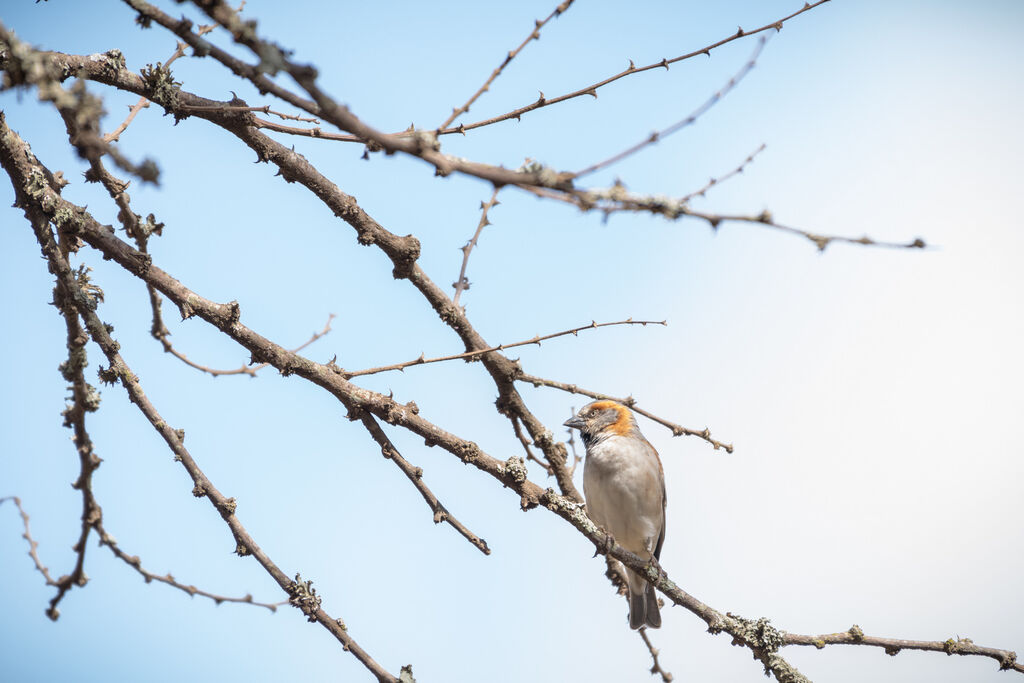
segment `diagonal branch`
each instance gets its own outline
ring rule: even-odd
[[[674,436],[696,436],[710,443],[716,450],[723,449],[728,453],[733,453],[733,445],[723,443],[712,438],[709,428],[698,430],[688,428],[672,422],[653,414],[637,405],[635,399],[631,396],[621,398],[585,389],[576,385],[561,382],[523,373],[517,377],[517,381],[529,383],[536,387],[543,386],[558,389],[573,394],[578,394],[601,400],[610,400],[620,403],[629,407],[635,412],[670,429]]]
[[[709,190],[737,175],[742,174],[745,170],[747,165],[753,162],[758,155],[766,149],[766,145],[762,143],[760,146],[749,155],[735,168],[721,176],[710,178],[706,184],[699,189],[680,198],[679,201],[686,204],[696,197],[704,197]]]
[[[71,217],[60,210],[68,211],[68,205],[53,188],[40,186],[34,179],[42,175],[41,166],[22,139],[8,127],[0,114],[0,162],[12,180],[18,204],[26,213],[45,257],[61,286],[77,302],[82,302],[78,309],[88,331],[108,359],[109,367],[100,374],[105,381],[121,383],[130,398],[162,437],[194,482],[193,495],[208,498],[228,526],[236,542],[236,553],[241,556],[252,555],[291,597],[290,602],[302,611],[310,621],[319,622],[381,682],[397,683],[398,679],[383,668],[353,640],[343,622],[330,616],[320,606],[320,600],[308,581],[303,582],[299,576],[293,581],[270,559],[249,534],[236,515],[237,502],[223,495],[205,475],[184,445],[180,433],[169,426],[156,410],[143,391],[138,379],[121,357],[118,343],[111,338],[108,329],[88,304],[88,297],[75,281],[72,271],[53,238],[48,223],[52,218],[59,225],[67,225]],[[237,323],[238,306],[224,307],[233,312]],[[135,252],[142,261],[149,261],[141,252]],[[84,209],[78,209],[78,216],[88,216]]]
[[[673,675],[662,668],[659,659],[659,650],[653,646],[647,633],[647,627],[639,629],[638,633],[646,646],[652,658],[653,664],[649,670],[652,675],[659,675],[664,683],[671,683],[674,679]]]
[[[660,131],[652,132],[647,138],[627,149],[603,161],[598,162],[572,175],[574,179],[587,175],[615,164],[648,146],[652,145],[694,123],[734,88],[756,66],[756,62],[767,40],[765,36],[758,40],[755,50],[741,69],[721,88],[717,91],[706,101],[685,118]]]
[[[0,498],[0,506],[3,502],[11,500],[17,508],[23,523],[24,529],[22,537],[28,543],[29,547],[28,555],[32,558],[35,567],[43,576],[47,586],[55,586],[56,582],[52,578],[47,567],[40,560],[37,550],[39,544],[34,539],[31,534],[30,525],[30,518],[24,509],[19,496],[8,496]]]
[[[814,244],[822,252],[832,243],[845,243],[876,247],[903,249],[923,249],[927,247],[925,241],[919,238],[906,242],[876,240],[866,235],[858,238],[820,234],[778,223],[767,209],[756,215],[720,214],[691,209],[688,204],[692,194],[681,198],[672,198],[661,195],[641,195],[630,193],[620,184],[604,189],[558,191],[547,188],[518,184],[521,189],[537,196],[556,200],[575,205],[582,211],[600,211],[607,217],[614,213],[649,213],[673,220],[689,217],[703,220],[715,231],[722,223],[731,222],[754,224],[803,237]]]
[[[536,20],[534,28],[518,47],[508,53],[502,63],[494,69],[492,73],[484,83],[462,106],[454,108],[451,115],[438,127],[438,132],[449,127],[459,116],[469,111],[470,107],[484,92],[488,91],[490,86],[506,67],[531,41],[540,39],[540,31],[549,21],[565,12],[571,5],[574,0],[564,0],[543,20]]]
[[[346,405],[354,418],[366,410],[390,424],[403,427],[495,478],[518,495],[523,509],[543,507],[565,520],[593,543],[597,552],[615,559],[642,576],[671,600],[705,621],[711,633],[727,632],[735,644],[747,647],[778,681],[803,682],[808,680],[777,653],[788,637],[764,618],[753,620],[716,610],[678,587],[659,566],[624,549],[589,519],[581,502],[536,485],[528,479],[523,458],[513,456],[506,461],[495,459],[476,445],[440,428],[387,396],[358,387],[341,377],[330,364],[324,366],[292,353],[240,324],[238,304],[215,304],[183,286],[99,224],[83,209],[67,203],[54,191],[30,180],[43,171],[12,130],[0,124],[0,160],[14,182],[20,206],[27,209],[44,237],[48,235],[43,217],[52,217],[63,231],[71,231],[136,276],[157,287],[175,303],[212,324],[258,357],[268,360],[283,373],[300,376],[324,388]],[[101,323],[87,310],[89,330],[113,363],[105,376],[119,378],[192,475],[201,494],[208,495],[226,519],[242,551],[252,552],[310,617],[322,622],[329,619],[320,609],[306,582],[289,582],[249,538],[234,515],[235,503],[215,490],[195,464],[174,431],[164,424],[137,386],[137,379],[125,366]],[[963,654],[982,654],[966,647]],[[62,278],[66,277],[66,267],[57,269]],[[794,644],[801,638],[789,635]]]
[[[495,188],[490,199],[486,202],[481,202],[481,217],[472,238],[461,249],[463,257],[459,275],[457,280],[453,285],[454,289],[453,304],[458,305],[461,292],[470,288],[470,283],[466,276],[466,272],[471,252],[476,246],[484,227],[491,224],[488,216],[489,210],[500,203],[497,199],[499,188]]]
[[[268,603],[255,601],[250,593],[242,597],[232,597],[215,594],[198,588],[193,585],[180,583],[169,572],[165,575],[159,575],[144,568],[138,556],[131,555],[121,549],[118,543],[106,530],[101,521],[93,525],[99,535],[101,545],[107,546],[116,557],[126,563],[142,576],[147,583],[158,581],[188,594],[193,597],[197,595],[208,598],[218,605],[226,602],[231,603],[249,604],[255,606],[266,608],[275,613],[278,607],[289,603],[285,601],[276,603]]]
[[[396,364],[355,371],[340,370],[340,374],[347,379],[389,371],[403,370],[408,367],[446,361],[463,359],[474,360],[485,354],[527,345],[540,345],[544,341],[563,336],[570,335],[577,336],[580,331],[618,325],[658,325],[667,326],[667,321],[651,321],[647,320],[637,321],[630,318],[625,320],[601,323],[592,322],[588,325],[581,326],[546,335],[537,335],[530,339],[451,355],[440,357],[426,358],[422,355],[416,359]]]
[[[414,467],[403,457],[371,414],[365,412],[359,417],[372,437],[378,444],[384,457],[394,462],[402,471],[418,490],[433,512],[433,518],[435,525],[445,521],[455,529],[473,545],[487,556],[491,552],[485,540],[474,534],[454,517],[423,482],[422,477],[423,473],[422,468]],[[416,409],[414,405],[409,409]]]

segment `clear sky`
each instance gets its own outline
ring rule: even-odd
[[[835,0],[791,22],[769,42],[748,78],[694,126],[589,179],[597,187],[619,178],[635,191],[684,195],[768,144],[754,164],[694,206],[724,213],[772,212],[779,221],[817,232],[903,241],[922,236],[934,248],[911,252],[835,245],[820,255],[808,241],[756,226],[670,222],[645,216],[601,218],[505,189],[469,265],[468,315],[489,343],[511,342],[597,320],[668,319],[669,327],[609,328],[515,351],[528,372],[616,395],[633,395],[651,411],[736,444],[732,456],[643,420],[640,426],[663,455],[668,489],[668,533],[661,562],[681,587],[713,606],[799,633],[830,633],[858,624],[870,635],[935,640],[958,636],[1024,653],[1022,400],[1024,324],[1020,195],[1024,149],[1024,5],[1011,0],[978,2]],[[143,386],[219,489],[238,499],[241,521],[286,572],[313,579],[330,613],[344,618],[354,638],[391,672],[411,663],[418,681],[648,681],[649,657],[584,538],[544,510],[520,513],[517,497],[478,472],[394,429],[388,433],[449,509],[494,549],[487,558],[432,516],[410,484],[331,397],[293,376],[209,378],[184,367],[149,337],[148,299],[139,282],[84,249],[107,300],[100,308]],[[129,157],[158,159],[163,186],[131,188],[136,213],[153,213],[168,226],[152,246],[156,263],[209,299],[240,302],[246,325],[284,344],[300,344],[334,312],[333,331],[305,353],[353,369],[463,350],[415,290],[302,187],[285,183],[228,134],[198,119],[174,124],[154,106],[142,112],[120,143]],[[7,502],[0,507],[0,675],[4,681],[370,680],[362,666],[296,611],[213,604],[143,580],[103,548],[88,548],[89,584],[65,597],[57,624],[43,616],[51,591],[30,563],[16,510]],[[433,128],[469,96],[553,3],[283,3],[249,0],[244,11],[269,36],[319,68],[325,89],[378,129]],[[42,559],[56,576],[70,571],[81,509],[75,453],[62,427],[64,325],[49,302],[52,281],[20,210],[0,208],[3,302],[0,494],[22,497]],[[280,601],[281,591],[253,560],[234,557],[231,535],[119,388],[104,388],[102,408],[87,422],[103,462],[94,484],[108,530],[149,568],[217,593]],[[472,121],[586,85],[625,68],[669,58],[790,14],[801,2],[578,2],[518,57],[464,120]],[[443,142],[445,152],[515,168],[527,157],[570,171],[604,158],[689,114],[743,65],[755,43],[745,39],[701,58],[623,80],[587,97]],[[423,243],[422,267],[437,283],[452,283],[490,187],[472,178],[437,179],[420,160],[376,155],[365,163],[357,146],[284,137],[394,234],[415,234]],[[142,32],[122,3],[22,2],[0,6],[4,24],[38,47],[83,54],[121,48],[131,69],[167,59],[176,41],[158,26]],[[365,386],[417,402],[424,416],[504,459],[522,452],[506,420],[493,412],[494,386],[479,364],[450,363],[366,378]],[[784,655],[814,681],[1011,681],[992,660],[861,648],[789,649]],[[677,681],[761,681],[760,666],[685,610],[667,607],[654,642]],[[0,106],[42,161],[73,181],[63,194],[113,224],[117,213],[97,187],[86,187],[58,116],[29,93],[3,93]],[[165,306],[174,344],[202,363],[235,368],[249,355],[196,319],[183,323]],[[173,74],[197,95],[276,106],[209,60],[181,59]],[[521,388],[532,408],[555,432],[581,398],[548,389]],[[111,130],[136,98],[89,85],[105,98]],[[198,17],[189,7],[166,2],[164,11]],[[7,181],[0,183],[0,207],[14,201]],[[90,346],[91,378],[101,356]]]

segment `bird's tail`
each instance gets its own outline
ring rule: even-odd
[[[645,625],[651,628],[660,628],[662,622],[656,594],[654,587],[632,571],[627,570],[628,574],[629,598],[629,621],[631,629],[638,629]]]

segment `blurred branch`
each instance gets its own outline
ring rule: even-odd
[[[48,569],[41,561],[37,553],[38,544],[31,535],[29,516],[25,511],[18,496],[7,496],[0,498],[0,505],[9,500],[12,501],[17,508],[23,523],[24,531],[21,538],[25,539],[29,546],[29,550],[27,554],[32,558],[35,568],[43,575],[47,586],[55,586],[56,582],[52,579]]]
[[[574,384],[564,383],[523,373],[516,378],[516,380],[529,383],[536,387],[543,386],[558,389],[569,393],[582,395],[601,400],[611,400],[630,407],[633,411],[650,419],[670,429],[674,436],[696,436],[708,442],[717,450],[721,448],[728,453],[733,453],[733,445],[723,443],[713,439],[709,429],[696,430],[685,427],[657,416],[638,406],[635,399],[631,396],[621,398],[585,389]]]
[[[459,116],[469,111],[470,107],[484,92],[488,91],[490,86],[506,67],[531,41],[540,39],[540,30],[553,18],[559,16],[569,8],[574,0],[564,0],[543,20],[535,20],[534,28],[518,47],[508,53],[502,63],[496,67],[484,83],[462,106],[454,108],[451,115],[438,127],[438,132],[449,127]],[[456,302],[458,297],[458,292],[456,292]]]
[[[755,50],[741,69],[721,88],[699,107],[685,118],[660,131],[653,132],[644,140],[621,152],[605,160],[594,164],[573,174],[574,180],[610,166],[694,123],[726,95],[754,68],[767,39],[763,36],[758,40]]]
[[[488,202],[481,202],[481,217],[472,238],[462,247],[463,257],[459,275],[457,280],[453,285],[454,289],[453,304],[458,305],[461,292],[470,288],[470,283],[466,277],[466,271],[470,255],[477,243],[484,227],[491,224],[488,216],[489,210],[500,203],[497,199],[499,188],[495,188]]]
[[[425,485],[422,479],[423,472],[422,468],[412,466],[400,453],[371,414],[364,412],[359,417],[371,436],[379,444],[383,456],[387,459],[392,460],[413,484],[427,503],[433,512],[433,520],[435,524],[446,522],[484,554],[488,556],[491,552],[485,540],[477,536],[456,519],[438,499],[434,493]],[[419,411],[414,404],[410,404],[407,409]]]
[[[589,324],[546,335],[539,335],[527,340],[504,344],[482,349],[476,349],[462,353],[428,359],[422,355],[418,358],[413,360],[395,364],[356,371],[339,370],[339,373],[347,379],[389,371],[400,370],[413,366],[446,361],[464,359],[474,360],[485,354],[527,345],[535,345],[540,346],[542,342],[555,338],[570,335],[577,336],[580,331],[618,325],[667,325],[667,321],[653,321],[647,320],[635,321],[630,318],[620,321],[597,323],[593,321]]]
[[[727,173],[717,178],[713,177],[703,186],[697,190],[680,198],[679,201],[686,204],[696,197],[704,197],[709,190],[719,185],[735,176],[744,172],[747,165],[754,161],[759,154],[766,149],[766,144],[761,144],[757,149],[747,156],[745,160],[736,167]]]
[[[659,650],[653,646],[647,633],[648,628],[644,627],[637,631],[646,646],[652,658],[653,664],[649,671],[653,675],[659,675],[664,683],[671,683],[673,680],[673,675],[662,668],[659,661]]]
[[[582,211],[599,211],[607,216],[619,212],[656,214],[672,220],[688,217],[704,220],[712,229],[717,230],[722,223],[733,222],[754,224],[801,236],[812,242],[822,252],[833,242],[878,247],[906,249],[923,249],[927,246],[923,239],[917,238],[908,242],[895,242],[876,240],[866,235],[858,238],[819,234],[775,222],[771,213],[766,210],[757,215],[719,214],[691,209],[688,204],[691,195],[678,199],[657,195],[641,195],[629,193],[620,183],[610,188],[595,190],[571,190],[563,192],[541,187],[518,185],[522,189],[540,197],[556,200],[575,205]]]

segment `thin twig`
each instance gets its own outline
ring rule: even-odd
[[[571,453],[572,458],[572,462],[569,468],[570,475],[573,475],[579,463],[583,461],[583,459],[578,453],[576,449],[576,442],[574,436],[574,430],[571,428],[565,428],[568,435],[566,443]],[[575,407],[571,407],[570,412],[570,418],[574,416],[576,412]]]
[[[37,552],[38,544],[31,535],[29,516],[25,511],[18,496],[8,496],[0,498],[0,504],[10,499],[17,508],[21,517],[24,527],[24,532],[21,537],[25,539],[29,546],[28,554],[32,559],[36,569],[43,575],[47,586],[55,586],[56,582],[52,578],[47,567],[41,561]]]
[[[208,106],[192,105],[180,105],[183,110],[187,112],[201,112],[205,111],[232,112],[260,112],[277,116],[285,120],[291,120],[302,122],[320,124],[319,120],[315,118],[288,114],[271,109],[269,105],[259,106],[254,106],[212,105]]]
[[[534,28],[518,47],[508,53],[503,61],[492,73],[480,88],[462,106],[454,108],[450,116],[438,127],[438,131],[448,128],[459,116],[469,111],[470,107],[484,92],[488,91],[490,86],[506,67],[531,41],[540,39],[540,31],[549,21],[565,12],[571,5],[574,0],[564,0],[543,20],[536,20]]]
[[[104,135],[103,140],[108,143],[119,141],[119,137],[128,127],[142,109],[149,107],[150,103],[149,99],[145,97],[141,97],[130,109],[129,113],[125,120],[113,131]],[[186,44],[178,41],[175,52],[163,63],[165,69],[172,63],[184,55]],[[202,36],[212,31],[217,26],[214,24],[200,26],[197,32],[197,36]]]
[[[708,182],[699,189],[684,196],[679,199],[680,202],[687,203],[696,197],[704,197],[709,190],[723,183],[731,178],[744,172],[747,165],[754,161],[759,154],[766,149],[766,145],[762,143],[758,148],[749,155],[736,167],[722,176],[710,178]]]
[[[500,188],[495,187],[490,199],[486,202],[481,202],[481,217],[472,238],[461,249],[463,256],[459,275],[457,280],[453,285],[455,291],[452,301],[457,306],[462,291],[470,289],[470,283],[466,277],[467,266],[470,255],[477,243],[484,227],[491,224],[488,216],[489,210],[500,203],[497,198]]]
[[[245,365],[229,370],[216,369],[196,363],[175,348],[167,338],[171,333],[157,334],[162,325],[162,316],[159,325],[155,316],[153,328],[153,335],[164,347],[165,352],[170,353],[187,365],[200,371],[215,376],[224,376],[244,374],[254,378],[260,370],[268,367],[269,363],[261,363],[251,366]],[[328,333],[332,330],[331,324],[336,315],[331,313],[323,329],[313,333],[309,339],[291,351],[295,352],[301,351]],[[154,316],[159,315],[159,297],[157,294],[155,299],[151,297],[154,308]],[[161,328],[166,331],[165,327]]]
[[[717,91],[706,101],[685,118],[660,131],[653,132],[643,140],[629,148],[573,174],[574,180],[610,166],[694,123],[726,95],[756,66],[756,62],[768,38],[762,36],[758,41],[755,49],[748,60],[738,72],[721,88]]]
[[[673,675],[662,668],[659,661],[659,650],[653,646],[647,633],[647,627],[642,627],[638,632],[641,638],[648,649],[653,661],[653,665],[649,670],[652,675],[660,675],[663,683],[671,683],[673,680]]]
[[[356,371],[339,370],[339,374],[348,379],[355,377],[396,370],[403,370],[408,367],[446,361],[462,359],[473,359],[486,354],[526,345],[540,345],[544,341],[563,336],[570,335],[577,336],[580,331],[610,326],[625,325],[667,325],[667,321],[653,321],[649,320],[635,321],[630,318],[620,321],[597,323],[593,321],[589,324],[551,334],[535,336],[531,339],[474,350],[442,357],[425,358],[423,354],[418,358],[410,361]]]
[[[517,171],[472,161],[441,153],[437,135],[432,131],[417,130],[408,136],[389,135],[369,125],[331,97],[318,85],[318,74],[315,68],[291,61],[288,51],[273,43],[262,39],[222,0],[199,0],[195,3],[211,18],[230,32],[236,43],[243,45],[261,58],[263,64],[272,64],[274,69],[286,71],[312,99],[316,106],[310,107],[308,102],[292,96],[288,101],[348,132],[365,142],[375,150],[380,149],[390,154],[398,152],[418,157],[432,165],[438,175],[445,176],[456,172],[484,179],[496,185],[510,184],[543,187],[564,191],[572,189],[572,174],[551,172],[545,169],[525,169]],[[140,0],[124,0],[136,10],[182,36],[191,33],[187,28]],[[710,49],[739,38],[773,28],[780,29],[783,22],[827,1],[820,0],[776,22],[750,32],[740,29],[736,34],[692,54],[710,53]],[[263,91],[269,91],[252,69],[217,51],[209,50],[209,54],[255,84]],[[606,82],[643,70],[631,65],[626,71]],[[531,110],[547,102],[543,96],[527,109]],[[668,67],[671,61],[665,60],[648,68]],[[513,111],[508,117],[519,115]]]
[[[673,220],[688,217],[704,220],[712,229],[717,230],[722,223],[736,222],[760,225],[791,234],[801,236],[810,241],[822,252],[833,242],[885,248],[912,249],[923,249],[928,247],[923,239],[916,238],[908,242],[897,242],[877,240],[866,235],[858,238],[819,234],[775,222],[772,213],[766,210],[756,215],[720,214],[695,210],[687,205],[689,196],[679,199],[656,195],[641,195],[631,194],[621,185],[599,190],[576,190],[562,191],[520,184],[520,189],[540,197],[556,200],[575,205],[582,211],[598,211],[604,213],[606,217],[614,213],[649,213]]]
[[[884,638],[865,635],[860,626],[854,625],[846,632],[818,635],[803,635],[785,632],[783,646],[795,645],[810,646],[822,649],[829,645],[859,645],[883,648],[888,655],[893,656],[904,650],[943,652],[949,655],[973,655],[989,657],[999,662],[1000,670],[1011,670],[1024,673],[1024,664],[1018,662],[1016,653],[1012,651],[975,645],[971,639],[962,637],[950,638],[944,641],[924,641]]]
[[[511,420],[515,436],[520,442],[524,449],[526,456],[526,460],[534,462],[541,466],[547,472],[548,476],[554,476],[554,471],[550,464],[543,461],[536,456],[531,448],[532,443],[524,433],[521,427],[520,420],[514,415]]]
[[[734,34],[694,51],[639,67],[631,61],[628,68],[619,73],[576,90],[553,98],[546,98],[543,94],[533,102],[505,113],[469,124],[461,124],[432,131],[437,135],[463,134],[467,131],[514,119],[519,121],[524,114],[571,99],[587,95],[597,97],[598,89],[627,76],[659,68],[668,69],[670,65],[701,55],[710,55],[711,51],[728,43],[772,29],[780,31],[784,23],[829,1],[818,0],[813,3],[805,3],[804,7],[776,21],[753,30],[747,31],[740,29]],[[321,115],[318,104],[299,97],[268,80],[256,69],[234,58],[225,52],[218,50],[210,54],[239,76],[251,80],[261,91],[271,92],[282,99],[317,116]],[[196,38],[188,38],[189,30],[177,25],[172,17],[154,12],[140,4],[138,0],[125,0],[136,9],[186,40],[197,42]],[[280,132],[298,135],[305,135],[338,141],[366,143],[368,138],[359,135],[315,133],[304,129],[293,129],[280,128]],[[389,134],[395,137],[410,137],[413,133],[409,130]]]
[[[373,416],[369,413],[363,412],[359,417],[371,436],[379,444],[383,456],[387,459],[392,460],[413,484],[427,503],[433,512],[433,519],[435,524],[446,522],[484,554],[488,556],[491,552],[485,540],[472,532],[454,517],[425,484],[422,479],[423,469],[410,464],[399,452]],[[406,408],[412,410],[419,410],[413,405]]]
[[[180,583],[169,572],[165,575],[159,575],[148,570],[142,566],[140,558],[129,554],[122,550],[115,539],[106,530],[101,522],[96,522],[95,528],[100,538],[100,544],[108,547],[115,556],[127,564],[143,577],[146,583],[157,581],[173,587],[190,595],[208,598],[218,605],[226,602],[231,603],[249,604],[254,606],[266,608],[275,613],[278,606],[289,604],[287,600],[275,603],[259,602],[254,600],[251,594],[247,594],[242,598],[219,595],[200,589],[193,585]]]
[[[82,305],[78,310],[93,341],[97,343],[109,362],[108,368],[100,370],[102,380],[122,385],[130,398],[164,440],[194,482],[193,495],[207,498],[228,526],[235,540],[235,551],[239,556],[252,555],[259,563],[290,596],[289,602],[302,611],[309,620],[320,623],[381,682],[398,683],[398,678],[387,671],[356,643],[341,620],[333,618],[321,608],[321,600],[308,581],[303,582],[298,574],[293,581],[276,565],[250,535],[237,516],[235,499],[224,496],[201,470],[183,443],[181,434],[170,426],[157,411],[141,388],[138,378],[130,369],[119,352],[120,346],[110,335],[110,329],[90,306]],[[89,301],[89,293],[78,286],[66,259],[57,247],[49,226],[49,221],[68,227],[68,216],[55,214],[59,207],[68,207],[54,186],[39,187],[34,177],[53,177],[38,161],[21,138],[8,126],[0,112],[0,162],[12,180],[19,206],[25,212],[50,268],[62,288],[76,300]],[[98,226],[86,210],[80,208],[79,216],[93,225]],[[238,321],[238,306],[226,305],[224,310],[234,311],[233,320]],[[134,250],[140,262],[149,261],[148,256]],[[109,236],[131,249],[107,230]]]
[[[522,458],[514,457],[506,461],[496,459],[475,444],[446,431],[384,395],[352,385],[331,367],[289,352],[239,323],[240,310],[236,304],[217,304],[197,294],[154,265],[146,263],[141,254],[97,223],[85,209],[70,204],[45,187],[31,196],[24,188],[30,183],[28,170],[38,164],[8,127],[0,125],[0,161],[13,179],[20,205],[34,216],[42,213],[45,205],[50,214],[76,216],[70,225],[82,239],[139,278],[154,285],[180,306],[189,305],[197,315],[258,356],[271,359],[276,368],[304,378],[327,390],[353,411],[371,411],[375,416],[406,429],[486,473],[516,493],[524,510],[541,506],[562,518],[593,543],[598,553],[614,559],[638,573],[671,600],[701,618],[712,633],[727,632],[738,645],[746,646],[778,680],[795,683],[809,680],[777,653],[785,635],[764,618],[754,620],[716,610],[683,590],[660,567],[624,549],[588,518],[580,500],[538,486],[526,477]],[[224,515],[241,547],[252,548],[250,539],[235,518],[233,500],[226,499],[218,491],[204,488],[209,484],[175,434],[152,410],[147,398],[138,391],[137,379],[124,365],[101,323],[90,322],[90,330],[112,362],[113,373],[132,388],[131,395],[179,457],[204,493],[208,491],[219,509],[228,511]],[[311,607],[298,578],[287,585],[294,602],[322,623],[327,618],[318,607]],[[256,546],[251,552],[278,579],[279,571]],[[963,654],[983,654],[964,647]],[[384,671],[382,680],[396,680]],[[65,278],[66,265],[57,272]]]
[[[657,416],[638,406],[635,399],[631,396],[621,398],[585,389],[574,384],[565,383],[547,379],[523,373],[518,376],[515,380],[529,383],[536,387],[543,386],[562,390],[569,393],[583,395],[600,400],[611,400],[627,406],[635,412],[644,416],[670,429],[674,436],[696,436],[710,443],[716,450],[723,449],[728,453],[733,453],[733,445],[723,443],[713,439],[709,429],[696,430],[685,427]]]

